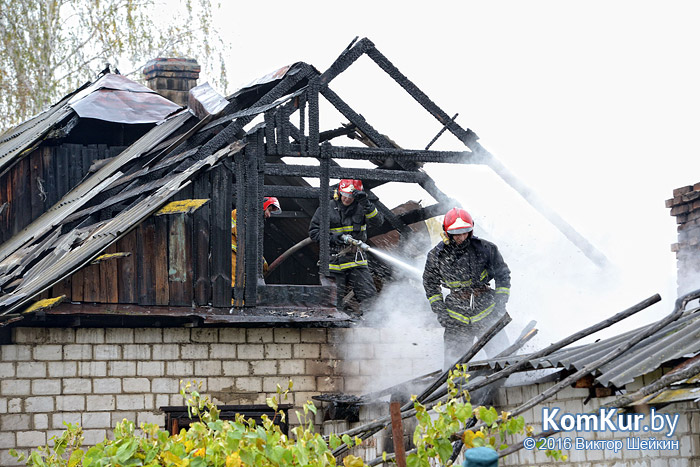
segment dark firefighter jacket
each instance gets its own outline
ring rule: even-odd
[[[362,204],[356,201],[349,206],[344,206],[340,200],[332,199],[329,206],[329,223],[330,233],[337,233],[348,234],[359,241],[367,242],[367,222],[372,226],[379,226],[383,221],[383,216],[369,200]],[[356,267],[367,267],[367,260],[363,252],[357,252],[357,248],[350,248],[346,245],[336,244],[331,240],[329,268],[330,272],[338,272]],[[309,237],[317,243],[320,239],[321,207],[319,207],[312,218],[309,228]]]
[[[440,314],[441,309],[446,311],[449,317],[463,324],[476,323],[490,314],[494,309],[494,301],[505,306],[510,292],[510,271],[497,248],[493,243],[476,237],[472,237],[460,245],[450,241],[449,243],[441,242],[428,253],[423,279],[424,288],[432,309]],[[441,286],[451,290],[444,307]],[[489,282],[495,278],[495,292],[490,288]],[[476,301],[475,306],[469,307],[470,302]],[[446,325],[442,320],[441,324]]]

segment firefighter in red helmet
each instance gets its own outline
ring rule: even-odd
[[[438,321],[445,329],[444,339],[445,349],[445,366],[451,365],[469,349],[475,339],[479,337],[506,313],[506,305],[510,292],[510,271],[495,244],[473,236],[474,222],[471,216],[466,210],[455,207],[446,214],[443,221],[443,241],[429,252],[423,276],[424,289],[433,312],[437,314]],[[483,348],[488,356],[493,356],[508,346],[507,337],[502,330]],[[448,289],[450,293],[443,299],[442,287]],[[495,283],[495,289],[489,285],[493,279]]]
[[[235,208],[231,213],[231,224],[232,246],[232,267],[231,284],[233,288],[235,285],[237,248],[237,211]],[[281,212],[281,206],[278,199],[275,197],[263,197],[263,213],[264,219],[268,219],[273,213]],[[263,272],[267,272],[268,264],[263,257]]]
[[[330,253],[329,270],[335,277],[338,290],[338,305],[341,306],[348,284],[352,288],[356,299],[360,302],[361,312],[366,311],[371,300],[377,293],[368,265],[366,252],[356,246],[346,243],[344,239],[346,235],[363,242],[367,240],[367,225],[380,225],[383,221],[383,217],[369,199],[365,191],[361,180],[347,179],[341,179],[329,207]],[[320,239],[321,207],[319,207],[312,218],[309,228],[309,237],[317,243]]]

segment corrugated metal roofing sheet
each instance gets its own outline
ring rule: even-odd
[[[154,91],[121,75],[106,74],[93,83],[89,83],[61,99],[57,104],[2,134],[0,138],[0,172],[20,155],[34,148],[50,130],[75,113],[84,118],[90,118],[119,123],[135,124],[144,123],[156,123],[181,108],[178,105],[161,96]]]
[[[599,368],[596,374],[596,381],[605,386],[621,387],[631,382],[637,377],[650,372],[675,359],[693,356],[700,353],[700,312],[695,308],[675,322],[668,325],[630,349],[619,357]],[[556,367],[577,370],[607,354],[626,342],[634,335],[647,329],[654,324],[649,325],[603,340],[589,344],[563,349],[541,358],[528,361],[531,369],[539,369]],[[528,358],[527,354],[512,357],[472,363],[472,367],[488,366],[499,369]]]

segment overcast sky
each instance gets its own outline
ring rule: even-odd
[[[478,233],[498,244],[513,272],[511,312],[518,321],[539,320],[546,335],[557,334],[564,315],[568,329],[591,324],[658,292],[664,301],[643,315],[635,325],[670,312],[675,296],[675,257],[669,246],[676,241],[676,225],[664,203],[674,188],[700,182],[697,132],[700,122],[700,64],[697,58],[699,6],[696,2],[593,1],[581,2],[542,1],[454,2],[264,2],[227,2],[217,17],[223,37],[230,46],[229,91],[283,65],[303,60],[324,71],[355,36],[366,37],[448,114],[459,112],[458,123],[473,130],[487,149],[610,259],[616,270],[601,272],[505,183],[486,167],[428,167],[444,192],[460,200],[476,219]],[[423,148],[441,127],[368,60],[363,58],[330,86],[376,127],[405,148]],[[391,207],[406,198],[430,200],[423,191],[404,191],[394,187],[381,192]],[[434,148],[460,150],[464,148],[452,135],[444,134]],[[344,119],[327,114],[328,127],[337,127]]]

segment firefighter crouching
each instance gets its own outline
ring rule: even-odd
[[[383,221],[383,217],[369,199],[363,189],[362,181],[358,180],[344,179],[340,181],[329,208],[330,252],[329,270],[336,279],[338,298],[338,307],[342,307],[342,301],[347,292],[347,285],[350,285],[363,313],[368,310],[371,300],[377,293],[368,265],[367,252],[356,246],[345,242],[346,235],[363,242],[367,241],[366,225],[380,225]],[[321,207],[319,207],[312,218],[309,228],[309,237],[317,243],[320,239]]]
[[[474,221],[466,210],[454,207],[445,215],[443,223],[443,241],[432,249],[428,254],[423,277],[424,288],[433,312],[437,314],[438,321],[444,327],[445,367],[451,366],[460,357],[465,354],[472,344],[506,313],[506,306],[510,291],[510,271],[497,248],[493,243],[473,236]],[[494,356],[506,348],[509,344],[507,337],[502,330],[483,348],[489,358]],[[444,300],[441,286],[449,289],[450,292]],[[491,279],[495,279],[495,290],[489,286]]]
[[[237,211],[235,208],[231,213],[231,224],[232,246],[232,263],[231,286],[235,287],[237,253]],[[263,213],[264,219],[268,219],[272,214],[281,212],[281,207],[279,201],[276,197],[263,197]],[[268,264],[263,256],[262,260],[263,262],[263,273],[267,272]]]

